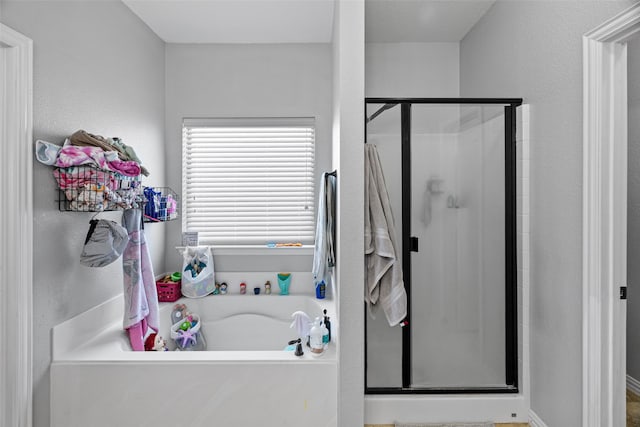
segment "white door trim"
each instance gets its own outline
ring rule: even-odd
[[[30,427],[32,423],[32,320],[33,218],[32,163],[33,159],[32,126],[32,76],[33,52],[32,41],[7,26],[0,24],[0,121],[0,150],[3,162],[0,171],[0,180],[3,186],[3,205],[0,219],[0,320],[0,426]]]
[[[584,111],[583,136],[583,423],[584,427],[621,426],[625,424],[625,387],[626,305],[619,297],[619,287],[626,285],[627,117],[627,42],[640,32],[640,2],[583,35]]]

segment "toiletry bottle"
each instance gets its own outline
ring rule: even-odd
[[[325,297],[326,289],[326,285],[324,281],[325,280],[322,280],[316,284],[316,298],[319,299],[324,299]]]
[[[323,329],[321,325],[320,317],[317,317],[314,322],[314,324],[310,331],[310,346],[312,355],[316,355],[317,356],[322,354],[324,350],[324,347],[322,339],[323,335]]]
[[[328,348],[329,341],[328,340],[328,330],[324,323],[324,321],[325,320],[321,319],[321,326],[322,338],[323,348],[326,349]]]
[[[324,316],[323,320],[323,324],[327,330],[327,334],[323,337],[323,341],[326,345],[327,344],[331,341],[331,326],[330,319],[327,315],[327,311],[325,308],[323,311]]]

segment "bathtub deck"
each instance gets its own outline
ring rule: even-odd
[[[122,329],[122,298],[116,298],[53,328],[53,359],[50,370],[51,400],[51,427],[105,427],[180,426],[207,427],[214,426],[237,427],[264,425],[319,427],[337,427],[337,322],[333,323],[332,335],[335,339],[322,356],[314,357],[306,346],[303,357],[296,357],[293,351],[273,350],[231,350],[144,352],[131,351],[126,334]],[[335,313],[332,300],[317,302],[310,296],[238,296],[210,296],[214,304],[223,303],[207,313],[202,301],[187,301],[200,317],[209,320],[211,324],[202,323],[214,334],[230,322],[236,327],[247,327],[233,309],[234,304],[241,315],[244,308],[252,315],[264,315],[274,320],[287,338],[281,342],[283,334],[265,340],[274,348],[283,349],[296,332],[288,327],[292,310],[313,310],[314,316],[320,308],[327,308],[329,313]],[[161,336],[166,330],[172,304],[164,304],[161,310]],[[205,330],[208,348],[213,349],[225,344],[211,339]],[[240,339],[229,348],[242,348],[246,340],[245,335],[239,334]],[[270,331],[256,328],[261,335]]]

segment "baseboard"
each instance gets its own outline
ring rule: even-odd
[[[640,381],[634,378],[627,374],[626,379],[626,387],[634,393],[638,395],[640,395]]]
[[[547,427],[547,426],[543,420],[532,410],[530,410],[529,413],[529,423],[531,427]]]

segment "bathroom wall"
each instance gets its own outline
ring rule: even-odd
[[[331,46],[327,44],[258,44],[254,45],[228,44],[166,44],[166,94],[167,184],[178,192],[182,191],[181,177],[182,139],[182,119],[189,117],[316,117],[316,183],[323,172],[331,170],[332,76]],[[311,271],[312,256],[309,252],[298,256],[238,255],[226,255],[221,251],[213,251],[217,271]],[[166,264],[169,269],[178,269],[182,260],[174,247],[181,244],[181,220],[167,223]]]
[[[34,138],[59,143],[78,129],[109,136],[119,136],[128,144],[133,146],[152,174],[145,182],[150,185],[164,185],[164,44],[120,2],[36,1],[1,1],[2,22],[32,39],[34,43]],[[33,268],[33,345],[34,427],[49,426],[49,395],[50,331],[53,326],[121,293],[122,289],[122,267],[119,261],[100,269],[82,267],[78,261],[92,213],[58,212],[52,168],[34,161],[34,260],[25,260],[25,268]],[[146,232],[156,270],[163,270],[164,230],[161,224],[147,227]],[[104,213],[99,217],[119,220],[120,213]]]
[[[528,1],[511,2],[499,0],[461,42],[460,55],[461,74],[459,91],[463,97],[522,97],[531,107],[530,129],[531,133],[530,153],[531,287],[530,304],[531,408],[548,426],[580,426],[582,413],[582,303],[582,189],[582,34],[630,5],[633,1],[614,1],[600,2],[566,1],[550,2]]]
[[[459,93],[459,43],[365,43],[365,93],[367,97],[457,97]]]
[[[629,108],[628,161],[628,211],[627,254],[627,282],[628,290],[627,313],[627,375],[640,382],[640,321],[640,265],[637,261],[640,257],[640,119],[640,39],[636,38],[628,43],[628,104]]]
[[[338,353],[338,427],[362,426],[364,413],[364,374],[363,370],[364,326],[363,305],[364,283],[363,255],[364,241],[364,218],[363,214],[364,198],[364,151],[362,145],[364,138],[364,121],[363,100],[365,94],[364,85],[364,33],[365,27],[364,0],[337,0],[335,5],[332,50],[333,68],[332,95],[333,116],[332,125],[332,165],[337,169],[336,270],[336,279],[339,326]]]

